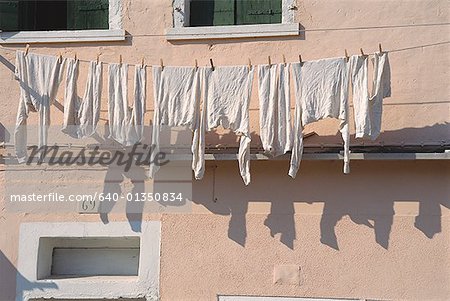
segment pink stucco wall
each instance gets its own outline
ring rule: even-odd
[[[370,298],[388,300],[448,300],[450,295],[450,166],[447,161],[373,162],[352,162],[352,172],[348,177],[341,174],[342,162],[304,161],[298,179],[292,181],[287,175],[288,161],[252,162],[252,184],[245,188],[239,176],[236,162],[210,162],[204,180],[193,183],[195,205],[193,214],[148,215],[143,218],[162,220],[162,234],[160,294],[162,300],[216,300],[217,294],[273,296],[304,296],[346,298]],[[376,51],[380,42],[385,50],[413,48],[389,54],[392,71],[392,97],[385,100],[382,135],[373,144],[395,145],[408,144],[438,145],[450,143],[450,89],[448,84],[450,67],[450,44],[438,44],[450,40],[450,26],[392,27],[364,30],[308,31],[298,37],[170,42],[163,37],[136,37],[121,43],[88,43],[32,45],[32,52],[73,57],[74,53],[81,59],[93,59],[99,51],[104,62],[117,62],[120,53],[128,63],[140,63],[143,56],[148,64],[158,64],[161,57],[167,65],[193,65],[196,58],[202,66],[212,57],[216,65],[246,64],[249,57],[254,64],[265,63],[269,54],[274,62],[281,62],[283,53],[288,61],[296,61],[300,52],[304,60],[341,56],[346,48],[350,54],[357,54],[361,46],[368,53]],[[450,22],[450,10],[447,0],[419,1],[297,0],[296,20],[306,29],[378,27],[411,24],[433,24]],[[81,216],[77,214],[13,214],[0,209],[0,301],[8,301],[14,299],[19,227],[21,222],[38,221],[99,221],[98,216]],[[172,26],[172,1],[124,0],[124,29],[131,35],[152,33],[163,35],[166,29]],[[14,63],[14,53],[0,50],[0,122],[11,136],[16,115],[19,89],[8,66]],[[341,143],[335,121],[327,120],[306,128],[319,134],[306,140],[306,145],[334,144]],[[294,264],[300,266],[301,285],[273,285],[273,269],[280,264]],[[259,145],[258,100],[255,79],[250,112],[254,146]],[[207,144],[235,144],[236,136],[219,134],[208,136]],[[150,121],[153,113],[152,88],[149,83],[146,120]],[[62,112],[56,107],[52,109],[52,124],[61,124]],[[4,173],[0,171],[0,187],[5,187]],[[109,220],[126,220],[126,216],[114,215]],[[64,90],[60,89],[58,102],[62,103]],[[56,171],[51,177],[56,181],[60,175]],[[30,125],[36,122],[35,114],[29,120]],[[352,140],[352,146],[360,145],[360,141]],[[86,70],[88,64],[82,62],[81,69]],[[414,46],[437,44],[426,48]],[[107,117],[107,110],[102,110],[102,117]],[[104,92],[103,109],[107,100]]]

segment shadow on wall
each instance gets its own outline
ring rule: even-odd
[[[1,287],[5,288],[7,283],[9,289],[1,292],[0,297],[2,301],[6,301],[23,300],[23,293],[26,291],[40,290],[42,291],[46,289],[57,289],[58,287],[55,283],[47,281],[43,283],[32,282],[26,279],[23,275],[18,272],[14,266],[4,254],[4,253],[0,251],[0,281]],[[16,293],[14,285],[22,284],[19,286],[25,289],[21,292],[17,292],[17,296],[14,297]],[[11,275],[16,275],[16,279],[11,279]]]
[[[292,250],[297,236],[294,215],[302,212],[295,211],[295,203],[313,204],[323,203],[320,225],[320,242],[339,251],[338,238],[335,231],[336,225],[344,216],[348,216],[354,223],[371,228],[375,233],[375,241],[384,248],[388,249],[391,229],[395,214],[394,203],[418,203],[419,210],[413,225],[430,239],[436,234],[441,232],[441,205],[450,209],[450,189],[448,185],[450,178],[450,165],[437,161],[378,161],[367,167],[368,162],[360,161],[351,162],[352,172],[348,175],[342,174],[342,161],[304,161],[295,180],[288,177],[289,160],[281,160],[270,162],[251,162],[252,182],[247,188],[239,176],[237,162],[215,162],[207,166],[204,180],[194,183],[194,202],[204,206],[213,213],[230,216],[228,237],[240,245],[245,246],[247,236],[246,227],[246,216],[250,202],[271,202],[271,210],[264,223],[270,230],[272,237],[280,233],[280,241]],[[426,136],[432,133],[439,133],[445,142],[449,124],[445,123],[429,127],[385,132],[382,137],[411,137]],[[234,134],[226,134],[222,137],[216,137],[216,142],[227,144],[235,139]]]

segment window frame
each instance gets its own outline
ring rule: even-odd
[[[53,43],[76,42],[89,42],[112,41],[121,41],[125,40],[125,32],[123,28],[122,17],[122,0],[109,0],[109,29],[89,30],[65,30],[43,31],[26,31],[2,32],[0,27],[0,44],[36,43]]]
[[[166,40],[190,40],[213,39],[246,38],[268,37],[281,36],[297,36],[300,34],[299,29],[299,24],[295,22],[296,0],[282,0],[282,23],[264,24],[240,25],[214,26],[209,26],[189,27],[190,5],[190,0],[173,0],[173,27],[166,30]]]

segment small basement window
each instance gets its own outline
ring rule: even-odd
[[[203,26],[241,25],[260,24],[267,24],[282,23],[282,0],[198,0],[190,0],[190,27]]]
[[[0,29],[3,31],[40,31],[63,30],[78,30],[105,29],[109,29],[109,0],[65,0],[51,1],[27,0],[3,1],[0,1]]]
[[[38,268],[38,279],[63,278],[68,278],[92,276],[138,276],[140,249],[140,241],[139,237],[113,237],[65,238],[44,238],[40,239],[39,247]]]

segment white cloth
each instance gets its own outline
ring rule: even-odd
[[[99,120],[101,99],[102,69],[101,63],[94,62],[90,62],[87,78],[84,97],[81,101],[77,94],[77,83],[79,71],[79,64],[78,60],[70,59],[66,59],[67,64],[66,75],[66,85],[64,105],[64,117],[62,131],[70,136],[74,138],[81,138],[88,137],[94,134]]]
[[[96,132],[97,125],[100,117],[101,104],[102,82],[102,63],[100,62],[90,61],[89,67],[83,100],[82,100],[78,114],[79,122],[78,138],[88,137],[92,135]]]
[[[109,64],[108,77],[109,96],[108,98],[109,136],[107,137],[115,140],[123,145],[127,146],[127,132],[128,130],[127,125],[130,120],[128,106],[128,64]]]
[[[24,51],[16,51],[16,60],[15,75],[20,84],[20,97],[16,122],[15,133],[15,150],[19,163],[24,163],[27,158],[27,119],[30,111],[39,113],[38,123],[38,147],[47,146],[47,138],[48,128],[50,124],[50,107],[53,103],[62,78],[62,63],[57,57],[51,56],[38,55],[30,53],[26,56]]]
[[[204,163],[205,141],[204,137],[205,131],[209,131],[221,126],[226,129],[229,129],[240,135],[240,143],[238,155],[239,168],[241,176],[247,186],[250,182],[250,145],[251,139],[249,121],[249,105],[252,88],[253,76],[253,69],[246,66],[238,66],[234,67],[216,67],[214,71],[210,68],[204,68],[204,94],[199,142],[199,152],[196,179],[202,178],[204,171]]]
[[[260,136],[264,150],[274,156],[278,156],[284,154],[292,149],[292,134],[290,118],[290,99],[289,84],[290,86],[289,72],[290,64],[281,64],[275,65],[258,65],[258,84],[260,111]]]
[[[303,136],[302,131],[304,126],[308,124],[328,117],[335,118],[340,120],[340,130],[344,143],[344,173],[349,173],[349,140],[348,117],[348,65],[345,58],[334,58],[315,61],[304,62],[303,64],[297,63],[292,64],[295,87],[295,93],[296,101],[294,127],[294,143],[292,151],[289,175],[294,178],[299,168],[303,151]]]
[[[160,167],[153,162],[160,149],[160,133],[162,126],[176,127],[179,126],[187,127],[194,132],[194,136],[192,150],[194,156],[193,163],[194,172],[196,172],[195,166],[197,165],[199,129],[199,108],[201,87],[200,82],[200,69],[193,67],[165,67],[163,68],[155,66],[152,68],[153,74],[154,110],[152,140],[152,144],[153,148],[149,172],[149,176],[153,178]]]
[[[375,53],[372,61],[374,65],[373,87],[372,94],[369,100],[369,107],[371,126],[370,138],[374,140],[378,137],[381,131],[382,115],[382,108],[383,98],[391,96],[391,77],[390,66],[387,51],[382,53]]]
[[[369,110],[368,80],[368,56],[361,56],[355,55],[350,57],[349,63],[350,67],[350,75],[352,86],[354,116],[355,127],[356,129],[355,137],[360,138],[369,137],[371,132],[371,120]]]

